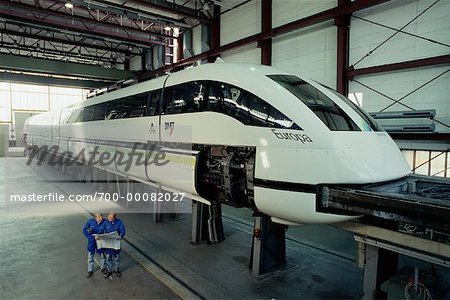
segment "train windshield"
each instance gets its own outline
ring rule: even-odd
[[[321,84],[321,85],[329,90],[341,99],[355,111],[359,114],[359,115],[370,127],[373,131],[384,131],[384,129],[366,112],[353,102],[343,95],[329,87]]]
[[[378,131],[378,127],[375,122],[371,122],[367,115],[353,105],[349,105],[350,100],[344,100],[345,97],[341,97],[361,118],[357,125],[346,112],[331,99],[322,92],[310,84],[296,76],[292,75],[268,75],[268,77],[281,85],[303,102],[308,108],[312,110],[323,123],[332,131]]]

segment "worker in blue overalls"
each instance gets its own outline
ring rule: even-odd
[[[111,276],[114,271],[116,273],[117,277],[121,277],[120,266],[120,255],[121,249],[105,249],[107,266],[107,272],[105,275],[105,279]],[[118,233],[118,239],[122,240],[125,235],[125,227],[122,221],[116,217],[116,213],[113,212],[108,213],[108,218],[105,225],[105,233],[116,232]]]
[[[102,272],[106,274],[106,263],[104,251],[103,249],[97,249],[96,241],[94,235],[96,234],[100,234],[104,233],[105,229],[106,221],[101,213],[96,213],[94,218],[89,219],[85,225],[83,229],[83,233],[88,240],[87,248],[88,254],[87,262],[88,264],[88,272],[86,275],[87,277],[91,277],[93,273],[94,263],[94,257],[96,251],[99,254],[100,260],[100,267]]]

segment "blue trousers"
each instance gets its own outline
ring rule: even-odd
[[[92,273],[94,266],[94,257],[95,253],[92,253],[88,251],[87,263],[88,265],[88,271],[91,271]],[[105,254],[103,253],[98,253],[100,259],[99,261],[100,265],[100,269],[104,269],[106,267],[106,263]]]
[[[120,270],[120,253],[115,254],[109,253],[107,253],[106,256],[106,260],[107,270],[110,272],[116,272]]]

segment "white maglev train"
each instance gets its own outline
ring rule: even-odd
[[[218,202],[240,207],[247,207],[271,216],[273,221],[284,224],[330,223],[348,220],[350,216],[320,213],[316,211],[316,189],[319,184],[354,185],[390,181],[409,175],[410,169],[394,141],[367,114],[343,96],[317,82],[266,66],[229,63],[213,63],[188,69],[103,94],[63,109],[31,117],[26,121],[25,136],[28,145],[36,147],[57,145],[60,152],[69,151],[77,154],[82,148],[92,150],[96,145],[102,153],[110,153],[114,158],[112,163],[103,168],[120,174],[126,171],[116,160],[118,152],[127,153],[138,144],[137,151],[150,155],[147,145],[152,144],[161,147],[170,163],[160,166],[152,164],[132,164],[126,174],[144,182],[160,186],[167,190],[186,192],[194,199],[207,203]]]

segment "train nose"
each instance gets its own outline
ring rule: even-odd
[[[275,189],[255,186],[255,204],[260,211],[271,216],[274,222],[290,225],[311,224],[326,224],[346,221],[355,218],[354,216],[350,216],[322,213],[316,212],[316,197],[315,193],[307,193],[292,191]]]
[[[343,134],[339,137],[329,142],[327,146],[312,148],[261,147],[257,148],[255,178],[273,181],[315,185],[323,183],[344,184],[358,184],[393,180],[407,175],[411,171],[403,156],[393,141],[387,135],[365,134],[359,133],[358,137],[354,134]]]
[[[284,222],[291,222],[299,224],[314,223],[330,223],[344,221],[354,217],[317,213],[315,204],[316,190],[318,184],[362,184],[389,181],[403,177],[410,173],[410,169],[401,153],[395,144],[387,135],[375,133],[367,134],[362,133],[357,137],[353,134],[343,134],[339,137],[329,142],[328,146],[313,148],[285,148],[263,147],[257,148],[255,170],[255,203],[259,210]]]

